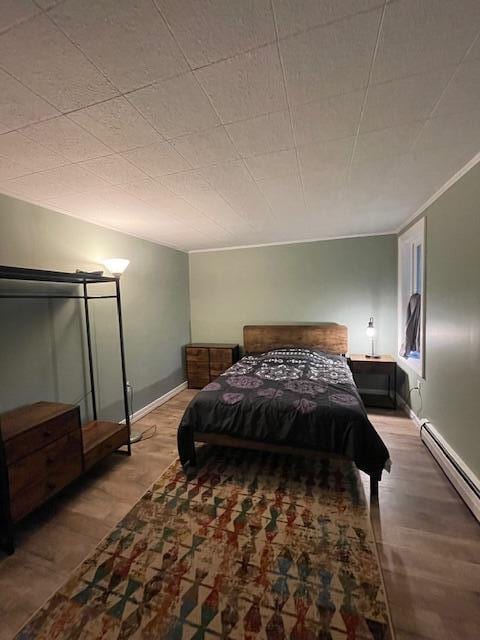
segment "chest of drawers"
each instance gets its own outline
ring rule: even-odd
[[[239,345],[227,343],[193,343],[185,346],[187,375],[188,384],[189,388],[202,388],[212,380],[220,375],[239,359]]]
[[[14,524],[82,474],[82,437],[79,407],[59,403],[39,402],[4,413],[1,417],[1,454],[0,458],[1,494],[1,519]]]

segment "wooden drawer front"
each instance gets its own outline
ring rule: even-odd
[[[351,363],[351,368],[353,373],[362,374],[368,374],[389,375],[393,374],[396,364],[393,362],[364,362],[355,361]]]
[[[206,348],[186,347],[186,355],[187,363],[194,362],[199,363],[203,363],[208,364],[209,358],[209,350]]]
[[[189,374],[188,379],[188,384],[189,388],[193,388],[200,389],[207,385],[210,381],[210,376],[208,370],[207,370],[201,374]]]
[[[82,471],[82,457],[79,450],[76,454],[72,455],[68,458],[61,458],[52,466],[47,477],[25,488],[14,496],[11,500],[11,515],[14,522],[18,521],[43,503],[81,475]]]
[[[57,416],[45,423],[27,431],[5,442],[5,449],[7,462],[9,465],[15,462],[37,450],[43,448],[71,431],[80,428],[80,416],[78,407],[76,410]]]
[[[216,363],[211,365],[210,370],[210,378],[212,379],[216,378],[226,371],[231,365],[231,363]]]
[[[120,447],[128,443],[129,437],[128,429],[125,425],[125,428],[112,434],[111,436],[101,442],[96,446],[84,454],[84,463],[85,471],[89,469],[95,464]]]
[[[82,443],[80,430],[76,429],[48,446],[32,454],[9,466],[9,477],[10,495],[13,497],[30,485],[39,483],[53,473],[68,460],[76,460],[82,453]]]
[[[220,364],[230,366],[233,364],[232,349],[211,348],[210,351],[210,363],[215,364],[219,363]]]

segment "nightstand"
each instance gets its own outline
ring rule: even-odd
[[[226,343],[192,343],[185,346],[188,388],[202,388],[239,360],[239,345]]]
[[[387,355],[383,355],[377,358],[369,358],[365,355],[359,354],[353,354],[349,356],[348,361],[351,370],[358,387],[357,377],[362,376],[385,376],[388,380],[388,395],[370,392],[360,392],[365,405],[371,407],[379,407],[396,409],[397,367],[395,359]]]

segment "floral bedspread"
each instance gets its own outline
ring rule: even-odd
[[[262,354],[246,356],[209,384],[195,397],[187,408],[179,428],[178,439],[180,458],[184,463],[190,458],[193,448],[193,432],[218,433],[244,439],[311,449],[339,454],[354,460],[358,468],[370,474],[380,474],[389,458],[388,450],[370,422],[345,358],[329,354],[313,349],[292,347],[273,350]]]

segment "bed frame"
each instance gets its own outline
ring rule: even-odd
[[[346,326],[333,323],[316,323],[318,324],[264,325],[248,325],[243,327],[244,349],[246,354],[253,354],[287,346],[308,347],[315,347],[332,354],[339,355],[345,355],[348,351],[348,330]],[[323,453],[281,445],[266,443],[219,434],[194,432],[193,441],[216,445],[283,453],[295,453],[311,457],[323,455]],[[381,473],[370,476],[370,497],[375,499],[378,494],[378,483],[381,479]],[[190,458],[190,464],[196,465],[196,458]]]

